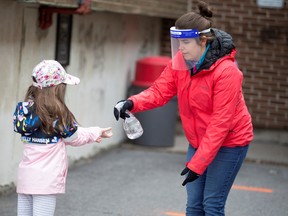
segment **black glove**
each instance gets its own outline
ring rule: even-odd
[[[114,115],[117,121],[118,119],[119,121],[119,117],[123,118],[121,119],[129,118],[129,116],[126,112],[126,110],[132,110],[133,106],[133,101],[131,100],[122,100],[118,102],[117,102],[116,106],[114,108]]]
[[[200,175],[191,170],[187,167],[185,167],[181,173],[181,177],[182,176],[188,173],[188,174],[185,180],[183,181],[182,186],[184,186],[189,182],[191,182],[197,179]]]

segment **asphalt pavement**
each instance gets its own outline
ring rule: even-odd
[[[59,195],[55,216],[151,216],[184,216],[186,195],[185,190],[181,185],[183,178],[178,174],[182,169],[185,162],[185,155],[188,143],[183,133],[178,131],[175,136],[174,145],[170,147],[163,147],[139,145],[127,141],[118,145],[104,146],[95,157],[81,160],[70,166],[68,174],[66,195]],[[240,216],[245,215],[254,216],[287,215],[288,209],[287,205],[288,184],[287,186],[288,172],[288,135],[286,131],[270,131],[260,130],[255,132],[255,137],[251,144],[244,164],[239,173],[228,199],[226,213],[230,216]],[[0,216],[15,216],[17,209],[17,194],[13,191],[9,194],[0,196]]]
[[[57,203],[55,216],[185,216],[186,193],[185,188],[181,184],[185,178],[180,173],[185,163],[185,153],[174,151],[174,148],[155,148],[135,145],[128,143],[122,143],[121,145],[102,152],[94,157],[79,161],[69,168],[67,179],[66,193],[62,195],[57,195]],[[241,168],[232,188],[227,201],[226,212],[226,216],[241,216],[245,215],[254,216],[286,216],[288,211],[287,200],[288,189],[287,185],[288,179],[288,166],[266,164],[245,162]],[[0,216],[15,216],[17,211],[17,194],[14,192],[8,195],[0,197]]]

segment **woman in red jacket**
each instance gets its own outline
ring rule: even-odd
[[[253,138],[253,129],[250,115],[245,103],[242,91],[242,85],[243,75],[235,63],[236,50],[230,35],[223,31],[212,28],[211,21],[212,13],[205,2],[199,2],[199,13],[191,12],[182,16],[176,21],[175,26],[170,29],[172,49],[172,60],[152,86],[144,91],[125,100],[120,109],[114,109],[115,119],[126,118],[126,111],[139,112],[165,105],[173,96],[177,95],[180,115],[185,134],[189,142],[186,166],[180,175],[187,175],[182,186],[186,185],[187,193],[187,201],[186,216],[199,216],[203,215],[207,216],[224,215],[224,210],[227,197],[238,172],[246,156],[249,144]]]

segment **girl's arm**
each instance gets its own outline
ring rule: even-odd
[[[112,135],[111,127],[107,128],[93,127],[84,128],[82,127],[78,127],[77,131],[71,136],[63,139],[67,146],[68,145],[75,146],[79,146],[94,142],[101,142],[102,140],[102,138],[110,138]]]

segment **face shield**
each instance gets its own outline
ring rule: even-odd
[[[196,65],[200,58],[202,53],[202,48],[200,45],[200,41],[199,37],[200,33],[206,33],[210,32],[210,29],[207,29],[200,32],[198,30],[192,29],[176,29],[175,27],[171,27],[170,30],[171,45],[172,63],[172,69],[177,70],[190,70]]]

